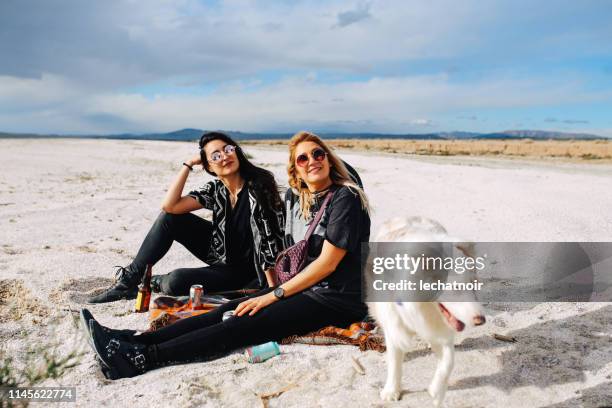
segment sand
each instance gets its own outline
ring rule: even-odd
[[[29,345],[55,346],[59,354],[77,347],[85,352],[78,365],[56,380],[47,380],[44,385],[77,386],[77,406],[241,406],[263,406],[258,394],[273,393],[292,384],[296,386],[269,400],[269,407],[344,406],[367,407],[378,406],[429,407],[430,399],[425,391],[436,365],[427,345],[417,339],[404,363],[403,394],[401,402],[382,404],[378,394],[387,373],[383,354],[374,351],[362,352],[351,346],[282,346],[282,355],[255,366],[246,362],[239,351],[212,362],[166,367],[133,379],[105,381],[73,318],[89,293],[111,282],[113,266],[128,264],[159,210],[166,189],[185,159],[196,153],[194,143],[137,141],[75,140],[0,140],[0,226],[0,351],[22,363]],[[612,166],[483,158],[421,157],[341,150],[340,155],[360,171],[373,207],[373,233],[385,219],[399,215],[421,215],[440,221],[452,235],[483,241],[610,241],[612,226]],[[554,303],[538,304],[486,303],[488,324],[465,331],[457,339],[457,358],[446,400],[447,407],[598,407],[612,404],[612,303]],[[132,300],[88,307],[102,324],[117,328],[147,328],[146,316],[131,313]],[[285,149],[248,146],[255,162],[272,170],[281,184],[285,184]],[[178,267],[199,266],[199,261],[178,244],[154,267],[154,273],[164,273]],[[210,178],[200,171],[189,178],[187,189],[198,187]],[[491,338],[493,332],[517,337],[518,343],[507,343]],[[352,368],[351,355],[365,367],[365,375],[358,374]]]

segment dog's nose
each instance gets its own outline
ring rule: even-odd
[[[487,321],[486,320],[484,315],[478,315],[473,318],[473,322],[475,326],[478,326],[483,324]]]

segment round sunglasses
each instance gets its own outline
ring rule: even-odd
[[[216,163],[221,161],[223,157],[223,153],[228,156],[234,154],[237,148],[236,146],[228,144],[223,147],[223,152],[217,150],[212,153],[210,159],[211,162]]]
[[[328,154],[323,149],[319,148],[314,148],[310,154],[313,159],[318,162],[322,162]],[[302,153],[296,157],[296,164],[301,167],[303,167],[307,165],[309,161],[309,155],[306,153]]]

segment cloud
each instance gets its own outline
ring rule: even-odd
[[[44,77],[39,80],[23,79],[19,87],[5,88],[0,77],[0,112],[4,111],[18,94],[22,116],[3,116],[0,122],[9,129],[25,124],[40,127],[40,131],[51,131],[76,133],[91,132],[114,133],[119,132],[168,131],[186,127],[236,129],[247,131],[273,131],[292,132],[299,128],[330,131],[419,132],[424,126],[434,130],[445,130],[444,123],[436,118],[463,111],[485,109],[533,108],[557,104],[606,100],[611,93],[582,90],[577,83],[546,78],[504,80],[484,79],[477,83],[457,84],[444,75],[427,75],[386,78],[382,77],[331,83],[306,75],[288,76],[278,81],[253,87],[233,83],[219,86],[214,90],[205,94],[170,93],[148,96],[135,92],[91,92],[72,83],[61,82],[55,77]],[[66,96],[61,93],[65,88]]]
[[[146,5],[130,0],[109,0],[103,3],[84,3],[78,0],[63,0],[54,3],[23,0],[0,2],[0,120],[3,129],[67,132],[107,132],[171,130],[187,126],[257,130],[292,130],[312,124],[325,129],[403,131],[423,129],[424,123],[433,128],[466,112],[493,119],[485,109],[508,111],[538,107],[605,103],[611,99],[609,87],[593,87],[582,72],[548,71],[546,75],[522,67],[539,64],[562,67],[565,59],[609,55],[612,32],[606,2],[561,2],[552,9],[539,1],[530,5],[530,19],[512,3],[493,3],[484,8],[478,0],[425,2],[382,1],[356,4],[349,9],[344,1],[269,2],[252,0],[210,2],[149,0]],[[464,117],[480,127],[483,121]],[[573,124],[589,124],[588,117]],[[572,118],[572,112],[558,114]]]
[[[578,83],[544,77],[525,79],[504,80],[484,78],[479,82],[466,84],[456,83],[444,75],[425,75],[345,81],[331,84],[306,75],[285,76],[279,81],[251,86],[251,82],[221,84],[213,90],[204,94],[167,93],[149,96],[134,91],[118,92],[105,91],[93,92],[74,83],[50,76],[39,79],[24,79],[16,82],[7,77],[0,77],[0,121],[4,130],[69,133],[96,133],[101,134],[131,132],[170,131],[186,127],[267,132],[293,132],[297,129],[309,129],[316,131],[358,132],[362,131],[399,133],[449,130],[445,117],[457,117],[458,112],[498,109],[532,109],[581,101],[585,103],[609,100],[611,93],[604,91],[584,91]]]
[[[591,122],[587,120],[566,119],[547,118],[543,121],[550,123],[554,123],[575,124],[588,124]]]
[[[610,26],[604,16],[605,4],[594,3],[588,7],[570,2],[555,5],[554,16],[545,4],[534,3],[530,8],[531,18],[527,20],[517,6],[500,4],[486,8],[476,1],[405,2],[391,1],[360,4],[347,12],[344,1],[314,2],[278,2],[242,1],[239,7],[230,2],[211,3],[192,0],[173,1],[149,0],[146,6],[130,0],[109,0],[102,3],[86,4],[78,0],[65,0],[53,3],[30,0],[0,3],[0,75],[37,78],[44,74],[62,76],[92,88],[107,90],[152,83],[170,78],[191,78],[195,84],[237,79],[267,71],[310,69],[374,75],[385,65],[421,60],[445,60],[440,71],[459,66],[457,59],[467,58],[472,65],[497,63],[506,66],[510,63],[524,64],[524,58],[544,60],[551,54],[558,58],[609,51]],[[332,26],[352,28],[333,31]],[[357,24],[370,19],[371,24]]]
[[[369,11],[370,9],[370,4],[361,4],[352,10],[341,12],[337,14],[337,27],[345,27],[352,24],[365,20],[372,17]]]
[[[410,124],[418,126],[430,126],[434,123],[431,120],[427,119],[414,119],[409,121]]]
[[[40,78],[18,78],[7,76],[0,76],[0,111],[4,112],[13,111],[44,109],[53,107],[58,108],[63,104],[88,92],[76,84],[60,76],[47,74],[43,74]]]

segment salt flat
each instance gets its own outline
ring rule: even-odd
[[[29,345],[59,343],[59,353],[78,346],[87,351],[80,363],[59,380],[48,380],[45,385],[77,385],[77,406],[261,406],[257,393],[273,392],[291,383],[298,385],[270,401],[270,407],[339,406],[367,407],[382,404],[377,394],[385,379],[384,355],[347,346],[285,346],[282,355],[259,365],[249,365],[238,352],[212,362],[166,367],[133,379],[105,381],[72,318],[82,305],[86,292],[109,283],[115,265],[127,265],[157,214],[164,194],[183,161],[198,151],[195,143],[145,141],[0,139],[0,255],[0,273],[4,284],[0,293],[0,346],[5,355],[22,362]],[[373,207],[373,233],[384,220],[399,215],[421,215],[440,221],[452,235],[479,241],[611,241],[612,231],[612,166],[607,165],[448,157],[421,157],[347,151],[340,151],[341,156],[359,171]],[[568,303],[524,304],[487,304],[488,323],[459,336],[457,359],[446,400],[448,407],[498,406],[513,407],[593,407],[612,404],[612,303]],[[403,398],[399,403],[386,405],[422,407],[430,404],[425,389],[435,367],[434,358],[422,342],[416,341],[404,364]],[[132,300],[89,307],[101,323],[113,327],[145,329],[147,317],[131,313]],[[287,153],[284,149],[247,146],[254,162],[273,171],[280,184],[285,185]],[[153,271],[162,274],[178,267],[198,266],[200,262],[177,244]],[[201,171],[191,175],[186,189],[195,188],[211,178]],[[510,345],[490,338],[492,332],[515,336],[519,341]],[[365,377],[354,372],[350,356],[358,358],[367,371]]]

